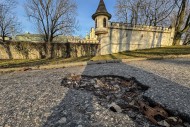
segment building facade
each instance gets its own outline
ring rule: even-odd
[[[103,0],[100,0],[100,2],[95,14],[92,15],[92,18],[95,22],[95,33],[100,44],[100,54],[103,55],[121,52],[123,51],[127,51],[141,49],[146,49],[158,47],[162,47],[171,46],[173,42],[174,34],[175,30],[171,28],[167,28],[150,26],[141,25],[131,26],[132,25],[125,23],[112,22],[108,21],[110,20],[112,16],[108,12],[106,8],[105,4]]]

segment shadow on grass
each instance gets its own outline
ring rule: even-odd
[[[151,57],[158,56],[173,55],[185,55],[190,54],[190,47],[188,46],[181,46],[179,47],[167,47],[161,48],[147,49],[141,50],[129,51],[118,53],[120,54],[128,56],[137,57]]]
[[[96,56],[92,59],[96,61],[97,60],[105,60],[118,59],[122,59],[139,58],[143,58],[141,57],[145,58],[158,59],[157,57],[160,57],[170,55],[185,55],[190,54],[190,46],[173,46],[169,47],[164,47],[160,48],[146,49],[140,50],[128,51],[112,54],[104,55],[100,56]]]

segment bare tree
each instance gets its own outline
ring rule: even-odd
[[[15,18],[15,13],[13,11],[16,4],[17,3],[13,0],[1,0],[0,3],[0,35],[1,39],[0,41],[0,45],[4,47],[9,57],[9,59],[13,59],[12,54],[10,50],[10,46],[9,42],[6,41],[6,37],[12,37],[14,33],[16,33],[22,29],[19,28],[21,28],[19,23],[16,17]]]
[[[15,16],[14,12],[13,11],[13,10],[15,6],[16,2],[12,0],[3,0],[5,1],[1,1],[0,6],[1,6],[0,9],[0,36],[2,37],[2,41],[5,42],[5,38],[8,37],[12,37],[13,33],[16,33],[20,31],[20,24]]]
[[[49,43],[53,42],[53,39],[58,36],[60,35],[67,34],[72,34],[76,29],[76,11],[77,7],[75,2],[71,0],[27,0],[25,7],[28,17],[32,20],[33,20],[35,25],[36,25],[38,30],[40,34],[42,34],[46,43],[45,49],[46,55],[46,57],[53,57],[51,56],[50,55],[50,48],[52,52],[52,50],[51,47],[48,47]]]
[[[47,42],[52,42],[54,38],[60,35],[67,34],[71,34],[76,28],[76,18],[75,20],[76,12],[76,7],[77,9],[76,3],[71,0],[28,0],[26,4],[26,11],[29,18],[33,20],[38,29],[39,33],[44,35],[44,41]]]
[[[185,34],[183,45],[190,45],[190,28]]]
[[[2,7],[3,7],[2,3],[0,3],[0,15],[2,12]],[[3,18],[1,17],[0,17],[1,20]]]
[[[168,17],[172,12],[174,9],[176,5],[175,1],[167,0],[153,0],[152,2],[152,0],[147,3],[151,3],[150,10],[151,10],[149,14],[151,18],[150,19],[150,25],[157,26],[157,25],[161,25],[163,26],[165,24],[169,25],[165,22],[167,22]]]
[[[175,7],[175,1],[167,0],[117,0],[116,6],[116,16],[122,21],[124,21],[123,19],[127,19],[125,22],[131,23],[133,25],[139,24],[152,25],[154,26],[159,25],[163,25],[167,18],[171,13]]]
[[[117,3],[115,7],[116,7],[116,16],[119,18],[117,19],[123,22],[127,22],[130,23],[134,25],[138,23],[139,19],[139,11],[142,6],[141,1],[143,0],[117,0]]]
[[[116,9],[116,15],[119,21],[124,22],[129,22],[129,19],[128,21],[129,18],[128,19],[129,16],[129,4],[128,6],[129,3],[125,0],[117,0],[117,3],[115,7]]]
[[[179,5],[178,6],[179,8],[177,16],[175,22],[175,33],[173,45],[180,45],[180,42],[182,38],[182,35],[186,34],[187,36],[190,35],[186,33],[189,31],[190,27],[190,10],[189,5],[190,7],[190,1],[188,0],[183,0],[181,1],[177,1]]]

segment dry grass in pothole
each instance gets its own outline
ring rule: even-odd
[[[136,124],[140,126],[143,121],[144,123],[146,119],[149,125],[153,125],[171,127],[182,126],[186,126],[181,118],[174,116],[171,115],[159,105],[150,103],[143,98],[143,94],[148,88],[138,83],[133,79],[128,80],[124,78],[120,77],[113,76],[95,77],[91,77],[75,75],[69,75],[63,79],[62,82],[62,86],[79,90],[85,90],[91,92],[98,98],[99,104],[107,108],[116,113],[123,113],[128,115]]]

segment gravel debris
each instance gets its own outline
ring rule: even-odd
[[[147,126],[159,126],[157,125],[169,127],[182,126],[184,126],[185,122],[181,120],[178,116],[176,117],[173,116],[166,111],[158,104],[151,102],[146,101],[143,97],[143,93],[149,88],[138,83],[132,79],[125,79],[121,77],[113,76],[92,77],[76,75],[68,75],[68,76],[64,78],[62,82],[62,86],[75,89],[78,90],[83,90],[87,91],[91,93],[97,97],[97,101],[101,106],[105,107],[108,111],[112,111],[112,113],[119,114],[124,114],[128,116],[134,123],[136,127]],[[109,115],[105,115],[105,120],[107,120],[111,119],[112,120],[116,118],[109,118]],[[102,113],[97,111],[96,115],[100,116]],[[107,124],[116,126],[115,125],[111,123]]]

